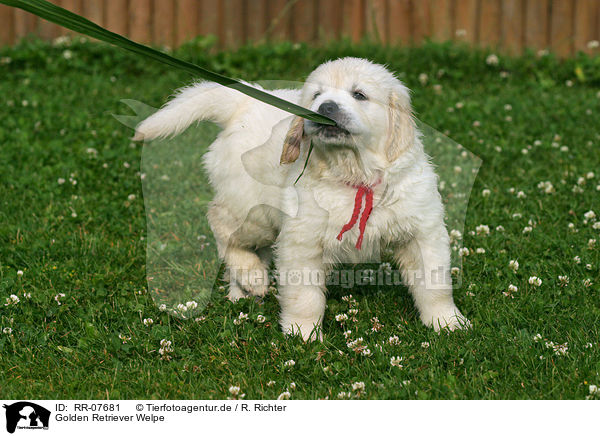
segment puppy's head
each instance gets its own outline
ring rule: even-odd
[[[359,152],[365,149],[381,154],[390,162],[396,160],[414,141],[414,124],[412,119],[409,93],[407,88],[390,72],[386,68],[363,59],[348,57],[324,63],[310,74],[302,90],[301,105],[330,118],[337,122],[336,126],[323,125],[297,117],[293,121],[285,141],[281,162],[290,163],[297,159],[303,139],[310,139],[315,146],[326,152],[334,153],[342,149],[353,149]]]

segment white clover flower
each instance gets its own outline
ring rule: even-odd
[[[421,342],[421,347],[425,349],[426,349],[430,347],[430,343],[428,342]]]
[[[481,224],[476,227],[476,233],[479,235],[489,235],[490,231],[489,226],[484,224]]]
[[[536,343],[537,342],[541,341],[542,339],[541,333],[540,335],[539,333],[537,334],[533,337],[533,339]]]
[[[342,391],[343,392],[338,393],[337,398],[340,399],[346,399],[350,398],[350,394],[351,393]]]
[[[497,55],[495,54],[491,54],[487,56],[486,60],[486,64],[494,66],[499,64],[499,59]]]
[[[399,356],[395,356],[390,359],[390,365],[393,366],[400,368],[403,368],[403,366],[401,363],[403,360],[403,358]]]
[[[127,197],[129,201],[131,201],[135,200],[136,196],[135,194],[129,194],[131,195],[127,195],[129,196]]]
[[[284,391],[278,396],[277,400],[289,400],[291,396],[290,392],[288,391]]]
[[[519,267],[519,262],[516,260],[510,260],[509,263],[509,268],[515,272],[517,272],[517,271]]]
[[[543,181],[538,183],[537,188],[543,190],[546,194],[550,194],[554,192],[555,192],[555,190],[553,184],[549,181]]]
[[[400,345],[401,341],[399,340],[398,336],[394,335],[395,336],[391,336],[388,340],[388,343],[391,345]]]
[[[294,366],[295,365],[295,361],[290,359],[291,360],[289,360],[285,362],[284,363],[284,367],[290,367],[290,368]]]
[[[459,230],[453,229],[450,232],[450,238],[455,240],[459,240],[462,238],[462,234]]]
[[[584,279],[582,283],[584,287],[591,287],[593,283],[591,280],[592,279],[587,278],[585,279]]]
[[[512,293],[513,293],[518,291],[518,287],[512,284],[509,284],[508,289],[509,292]]]
[[[346,314],[338,314],[335,316],[335,320],[339,322],[342,322],[348,320],[348,315]]]
[[[489,197],[491,193],[492,192],[488,189],[483,189],[482,192],[482,196],[485,197]]]
[[[266,383],[267,387],[272,387],[277,383],[273,380],[271,380]]]
[[[530,226],[526,226],[526,228],[525,226],[522,232],[524,234],[529,233],[534,229]]]
[[[595,176],[594,172],[588,172],[585,177],[588,179],[591,179],[595,177]]]
[[[592,226],[593,229],[596,230],[600,230],[600,221],[596,221]]]
[[[500,232],[504,232],[505,230],[505,229],[502,225],[498,225],[496,228],[496,231]]]
[[[596,385],[589,385],[589,394],[592,395],[597,395],[599,393],[598,388]]]
[[[289,385],[290,389],[295,390],[296,388],[296,384],[295,382],[291,382]]]
[[[54,297],[55,301],[59,304],[57,305],[61,305],[62,304],[60,300],[61,298],[65,297],[65,295],[64,293],[60,293],[54,296],[56,297]]]
[[[479,127],[481,126],[481,122],[477,120],[475,120],[472,124],[473,127]]]
[[[166,304],[160,304],[158,308],[159,308],[159,311],[166,311],[167,309]]]
[[[154,322],[152,318],[146,318],[144,319],[143,320],[143,324],[146,326],[151,326]]]
[[[264,315],[260,314],[257,317],[257,322],[262,323],[264,323],[266,321],[266,317]]]
[[[580,264],[581,263],[581,259],[580,256],[576,256],[572,259],[574,260],[576,264]]]
[[[67,181],[63,178],[58,178],[57,183],[60,185],[64,184]]]
[[[4,334],[10,335],[12,332],[12,328],[8,327],[4,327],[6,328],[2,328],[4,329],[2,330]]]
[[[526,198],[526,194],[522,191],[518,191],[516,196],[518,197],[516,198],[523,199],[521,198]]]
[[[124,344],[131,340],[131,337],[120,333],[118,336],[121,340],[123,344]]]
[[[425,73],[421,73],[420,75],[419,73],[418,79],[421,84],[421,85],[425,86],[428,82],[428,75]]]
[[[596,215],[594,211],[593,210],[587,211],[589,212],[584,213],[584,218],[588,220],[592,220],[596,218]]]
[[[198,303],[194,301],[190,301],[186,302],[186,309],[191,310],[196,309],[198,307]]]
[[[531,276],[528,280],[528,283],[536,287],[537,287],[541,286],[542,282],[543,281],[539,278],[535,276]]]
[[[565,275],[560,275],[558,276],[559,284],[562,286],[567,286],[569,282],[569,277]]]
[[[481,248],[476,248],[476,253],[479,254],[485,254],[486,250],[485,252],[485,249]]]
[[[460,248],[458,254],[460,255],[458,256],[464,257],[468,256],[470,252],[468,248],[464,247]]]
[[[186,305],[179,303],[176,307],[177,310],[181,312],[184,312],[188,310]]]
[[[588,242],[588,249],[592,250],[593,249],[595,248],[596,244],[596,239],[589,239]]]
[[[229,389],[228,388],[230,394],[236,396],[241,392],[241,390],[240,386],[230,386]]]
[[[460,270],[460,268],[456,267],[452,267],[451,269],[451,273],[453,276],[457,276],[459,274]]]
[[[18,270],[17,272],[17,276],[20,277],[22,277],[24,273],[22,270]]]
[[[362,392],[365,390],[365,383],[363,382],[354,382],[351,387],[353,391],[357,391]]]

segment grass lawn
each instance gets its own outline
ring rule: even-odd
[[[177,148],[143,156],[147,149],[129,140],[133,132],[110,114],[133,114],[120,100],[134,99],[158,108],[174,89],[191,81],[189,76],[104,45],[81,41],[51,45],[35,40],[0,49],[0,225],[0,398],[134,399],[223,399],[231,396],[229,386],[239,386],[246,399],[273,399],[288,391],[292,399],[343,398],[396,399],[582,399],[590,394],[590,385],[600,385],[600,241],[600,92],[600,58],[582,57],[565,61],[532,54],[520,58],[488,57],[490,53],[449,45],[427,45],[421,48],[383,48],[368,42],[354,47],[344,42],[318,48],[285,43],[218,53],[210,49],[211,39],[199,39],[178,50],[176,55],[222,73],[249,80],[301,80],[324,60],[350,54],[388,64],[413,91],[413,104],[420,120],[460,143],[483,161],[470,197],[463,234],[463,285],[454,291],[458,306],[474,325],[470,331],[439,335],[421,325],[405,287],[330,287],[323,343],[303,344],[300,339],[284,337],[278,327],[278,306],[272,293],[262,303],[249,299],[233,304],[225,300],[220,281],[214,285],[207,308],[186,320],[159,309],[147,287],[146,247],[155,243],[147,232],[212,240],[203,215],[211,195],[198,161],[216,129],[204,126],[188,131],[182,144],[199,143],[178,163],[185,168],[185,196],[193,191],[190,204],[163,203],[161,194],[144,198],[141,177],[162,157],[177,164]],[[180,276],[194,299],[194,281],[219,271],[209,244],[195,262],[196,277]],[[156,229],[153,218],[147,223],[144,200],[151,214],[167,214],[172,206],[186,218],[172,228]],[[372,355],[356,354],[346,343],[361,337]],[[336,322],[335,315],[352,309],[359,309],[355,321]],[[162,339],[171,341],[170,352],[159,354]],[[390,365],[393,357],[402,357],[401,366]],[[444,164],[439,173],[458,171]],[[168,188],[177,191],[182,184],[172,182]],[[249,317],[237,322],[241,312]]]

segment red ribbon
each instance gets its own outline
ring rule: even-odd
[[[359,228],[359,236],[355,246],[359,251],[361,248],[365,229],[368,220],[373,208],[373,191],[371,187],[364,185],[353,186],[358,190],[355,197],[354,209],[351,218],[348,223],[344,225],[337,237],[337,239],[341,241],[344,233],[353,228],[359,218],[359,215],[362,208],[362,199],[364,195],[366,198],[364,211],[360,217]]]

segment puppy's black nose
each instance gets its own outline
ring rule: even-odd
[[[319,106],[318,111],[319,114],[327,116],[331,116],[339,111],[339,109],[338,105],[334,102],[330,100],[324,102]]]

